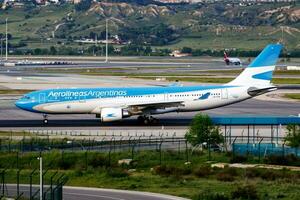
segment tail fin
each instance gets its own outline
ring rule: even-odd
[[[252,86],[266,86],[270,85],[270,82],[272,78],[276,63],[279,57],[282,48],[282,44],[271,44],[267,46],[264,49],[250,64],[237,78],[227,84],[230,85]]]
[[[225,61],[228,57],[226,52],[224,50],[224,59]]]

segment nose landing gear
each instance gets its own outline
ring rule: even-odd
[[[43,121],[44,125],[48,124],[48,115],[47,114],[43,114]]]

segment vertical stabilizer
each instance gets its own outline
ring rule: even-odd
[[[266,86],[270,85],[270,82],[272,78],[276,63],[277,62],[282,48],[282,44],[271,44],[267,46],[264,49],[250,64],[238,77],[226,85],[252,86]]]

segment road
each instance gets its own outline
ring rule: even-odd
[[[143,192],[131,191],[123,190],[105,189],[95,188],[73,187],[65,186],[63,190],[63,199],[66,200],[142,200],[140,199],[147,200],[186,200],[188,199],[173,196],[153,193]],[[25,196],[29,196],[29,186],[27,185],[20,185],[20,192],[23,192]],[[16,194],[16,185],[9,184],[7,187],[8,194]],[[36,190],[38,186],[35,186],[33,190],[36,191]]]

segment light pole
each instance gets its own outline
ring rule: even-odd
[[[40,200],[43,200],[43,168],[42,157],[40,157],[42,156],[38,157],[38,159],[40,162]]]
[[[106,19],[106,54],[105,61],[107,64],[108,60],[108,19]]]
[[[7,24],[8,18],[6,18],[6,59],[5,59],[7,62],[8,58],[8,28]]]
[[[3,39],[1,34],[1,61],[3,58]]]

